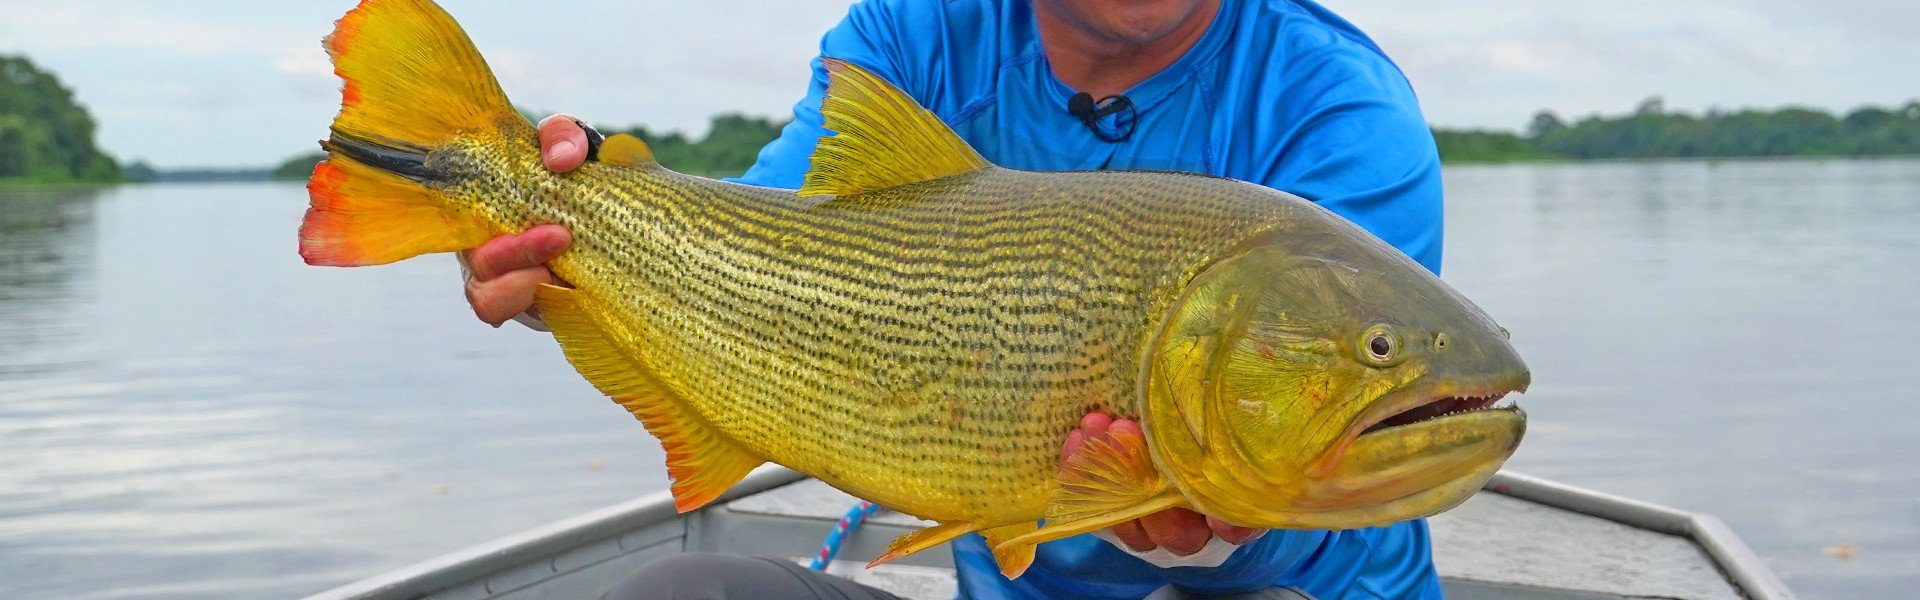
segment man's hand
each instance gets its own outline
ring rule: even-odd
[[[475,314],[480,320],[496,327],[522,314],[537,320],[538,314],[534,304],[534,292],[540,284],[565,285],[543,264],[556,256],[571,243],[571,235],[565,228],[555,225],[541,225],[516,235],[502,235],[462,254],[467,265],[466,296]]]
[[[558,225],[541,225],[516,235],[503,235],[462,253],[463,263],[467,265],[466,296],[476,316],[481,320],[496,327],[521,315],[537,322],[538,313],[534,303],[534,292],[540,284],[565,285],[545,267],[545,263],[555,257],[571,243],[571,233]],[[562,114],[543,118],[538,127],[542,159],[545,166],[555,172],[567,172],[578,168],[587,160],[588,144],[586,132],[573,117]]]
[[[1235,526],[1184,508],[1172,508],[1115,526],[1108,530],[1135,552],[1149,552],[1160,546],[1179,556],[1191,555],[1201,550],[1215,535],[1230,544],[1241,545],[1260,537],[1267,530]],[[1113,430],[1128,430],[1137,435],[1142,433],[1138,424],[1126,419],[1115,420],[1101,413],[1090,413],[1083,418],[1078,429],[1069,433],[1061,453],[1061,465],[1081,450],[1089,439],[1106,437]]]

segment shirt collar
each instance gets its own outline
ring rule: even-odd
[[[1240,0],[1221,0],[1221,4],[1207,29],[1199,40],[1172,64],[1121,93],[1131,101],[1136,111],[1149,110],[1180,88],[1196,69],[1211,62],[1225,45],[1237,20]],[[1038,72],[1062,106],[1078,92],[1054,76],[1040,40],[1033,8],[1029,2],[1027,6],[1028,22],[1037,57]]]

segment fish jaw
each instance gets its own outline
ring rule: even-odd
[[[1515,375],[1481,382],[1431,381],[1425,378],[1383,396],[1358,415],[1335,442],[1320,455],[1307,470],[1311,477],[1330,477],[1348,457],[1350,453],[1383,449],[1384,439],[1416,433],[1431,434],[1436,422],[1443,426],[1482,427],[1492,425],[1508,425],[1507,429],[1516,429],[1513,443],[1518,444],[1518,435],[1524,433],[1524,413],[1510,404],[1502,408],[1501,403],[1509,394],[1524,393],[1530,381],[1530,375],[1524,371]],[[1518,423],[1465,421],[1453,418],[1485,410],[1511,410]],[[1467,439],[1486,432],[1442,429],[1446,434],[1457,435],[1459,439],[1433,439],[1435,449],[1458,447]],[[1369,442],[1355,450],[1364,435]]]
[[[1527,416],[1518,406],[1499,403],[1508,393],[1523,391],[1525,386],[1485,385],[1445,385],[1421,386],[1395,394],[1395,399],[1377,404],[1310,468],[1300,493],[1290,504],[1301,515],[1287,519],[1309,527],[1335,523],[1351,526],[1374,526],[1437,514],[1464,502],[1511,456],[1524,436]]]
[[[1261,528],[1337,530],[1381,526],[1445,512],[1470,498],[1516,450],[1526,430],[1526,415],[1518,406],[1496,404],[1508,392],[1522,391],[1523,387],[1481,396],[1433,395],[1433,391],[1457,386],[1421,386],[1393,394],[1368,412],[1378,414],[1356,422],[1335,446],[1305,468],[1263,470],[1244,460],[1245,453],[1195,453],[1189,440],[1167,440],[1169,436],[1183,437],[1185,430],[1162,427],[1161,435],[1147,434],[1168,449],[1185,448],[1188,452],[1155,452],[1156,458],[1196,510],[1236,525]],[[1411,422],[1386,425],[1401,415],[1413,415]],[[1436,406],[1448,412],[1426,414]]]

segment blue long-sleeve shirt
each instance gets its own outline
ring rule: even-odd
[[[1206,173],[1254,182],[1313,200],[1365,228],[1436,272],[1440,263],[1442,211],[1438,156],[1410,85],[1372,41],[1352,25],[1308,0],[1226,0],[1203,37],[1174,64],[1123,93],[1134,107],[1097,121],[1109,143],[1065,109],[1075,92],[1053,76],[1041,46],[1031,5],[1024,0],[865,0],[823,38],[820,54],[853,62],[898,85],[997,165],[1028,170],[1157,169]],[[963,596],[974,598],[1138,599],[1167,584],[1203,593],[1224,593],[1278,586],[1294,586],[1320,599],[1439,598],[1424,519],[1387,527],[1339,532],[1276,530],[1241,548],[1218,567],[1158,568],[1087,535],[1041,545],[1034,564],[1018,581],[1001,578],[983,542],[975,535],[953,542]],[[794,119],[738,181],[774,187],[799,187],[818,138],[826,134],[819,109],[828,78],[817,60],[809,93],[794,108]]]

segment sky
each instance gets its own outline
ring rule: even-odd
[[[1322,0],[1375,39],[1411,79],[1429,122],[1437,126],[1518,130],[1543,107],[1566,117],[1627,112],[1648,96],[1661,95],[1670,111],[1801,105],[1839,112],[1864,104],[1897,105],[1920,96],[1920,1],[1909,0],[1673,0]],[[162,168],[266,166],[314,148],[338,107],[338,84],[318,43],[353,0],[0,0],[0,53],[23,54],[57,73],[100,122],[100,145],[122,161],[143,160]],[[734,112],[785,118],[802,94],[820,35],[843,17],[849,0],[552,0],[542,3],[496,0],[440,0],[468,31],[516,103],[543,112],[566,111],[599,123],[703,133],[712,114]]]

